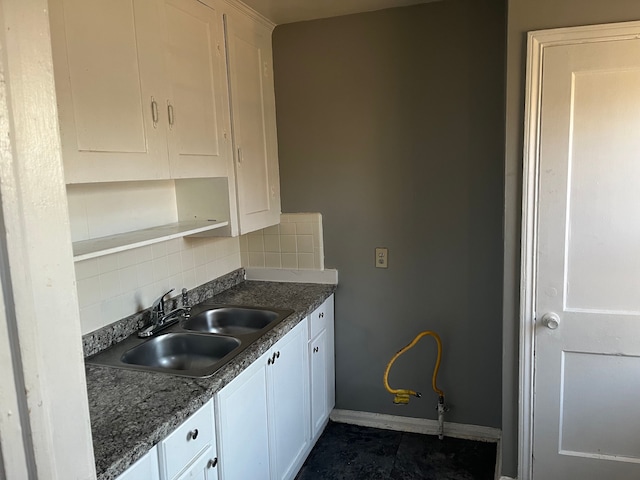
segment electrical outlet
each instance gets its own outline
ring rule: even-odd
[[[388,248],[384,247],[379,247],[375,249],[375,268],[388,268]]]

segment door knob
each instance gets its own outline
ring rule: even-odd
[[[560,318],[556,313],[550,312],[545,314],[544,314],[542,318],[541,319],[542,324],[548,328],[553,330],[557,329],[560,323]]]

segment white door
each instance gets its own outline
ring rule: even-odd
[[[80,183],[169,178],[169,170],[166,143],[166,117],[161,110],[167,96],[162,50],[158,48],[161,38],[157,33],[161,23],[158,5],[155,0],[51,0],[52,43],[66,183]]]
[[[561,480],[640,479],[640,39],[630,35],[613,39],[608,33],[608,38],[579,42],[558,42],[544,48],[541,83],[537,247],[537,274],[535,278],[535,350],[533,444],[533,475],[536,480]]]
[[[215,412],[218,428],[218,456],[220,463],[220,477],[226,480],[270,480],[269,440],[267,403],[267,377],[266,368],[268,355],[264,354],[226,386],[216,396]]]
[[[327,351],[327,331],[323,330],[315,339],[309,342],[310,373],[311,427],[311,436],[314,437],[318,433],[324,422],[328,414],[328,397],[327,388],[328,384],[327,373],[328,368]]]
[[[223,25],[222,18],[218,11],[195,0],[165,0],[167,33],[166,42],[168,73],[171,83],[172,95],[164,106],[168,119],[171,178],[212,177],[228,177],[227,163],[231,156],[231,141],[228,126],[228,95],[222,31]]]
[[[235,150],[239,222],[240,232],[243,234],[279,223],[280,213],[280,197],[275,107],[271,39],[271,31],[262,25],[241,16],[225,15],[229,70],[230,96]]]
[[[268,385],[269,428],[272,464],[272,480],[285,480],[294,478],[306,452],[310,437],[308,392],[307,335],[306,320],[303,320],[272,347],[272,363],[267,367]]]

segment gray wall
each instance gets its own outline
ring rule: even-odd
[[[635,20],[640,20],[640,2],[635,0],[509,0],[507,64],[506,148],[505,209],[504,316],[503,419],[503,471],[505,475],[515,476],[517,468],[517,424],[518,392],[517,368],[518,362],[519,268],[522,155],[526,48],[526,32],[541,29]]]
[[[395,363],[391,385],[421,391],[425,396],[406,407],[396,407],[382,385],[382,375],[389,358],[423,329],[439,331],[445,346],[439,381],[451,406],[447,421],[496,427],[501,423],[502,282],[503,242],[502,237],[503,199],[505,8],[502,0],[451,0],[431,4],[280,26],[274,31],[274,62],[283,212],[319,211],[323,214],[326,266],[339,269],[340,281],[336,299],[337,408],[436,419],[436,397],[430,385],[436,349],[430,338]],[[374,269],[374,247],[389,247],[389,270]]]

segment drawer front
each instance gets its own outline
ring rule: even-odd
[[[203,407],[188,418],[173,432],[160,443],[160,454],[162,476],[163,480],[171,480],[187,466],[201,452],[209,445],[215,446],[214,437],[213,401],[209,400]]]
[[[322,305],[315,310],[310,316],[310,335],[309,339],[315,338],[318,334],[326,329],[327,321],[327,309],[328,303],[326,300]]]

